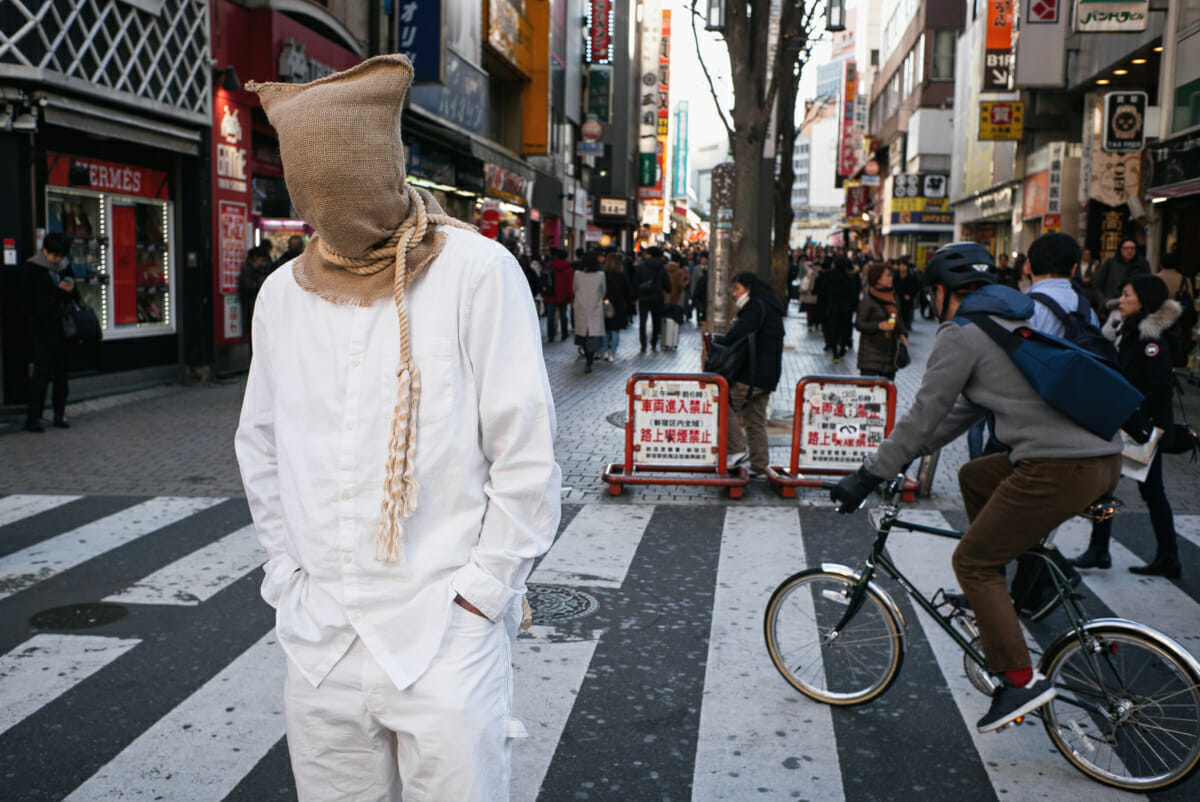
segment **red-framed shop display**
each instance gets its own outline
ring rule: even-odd
[[[627,380],[628,414],[625,426],[624,462],[607,464],[601,476],[612,495],[620,495],[625,485],[709,485],[727,488],[731,498],[740,498],[749,479],[746,469],[727,470],[726,430],[728,423],[729,388],[725,379],[715,374],[636,373]]]
[[[173,258],[173,210],[166,171],[50,151],[46,152],[47,182],[45,189],[46,233],[62,233],[70,243],[68,257],[82,301],[94,311],[106,340],[175,333],[175,280]]]
[[[820,487],[823,478],[852,474],[861,466],[863,458],[875,450],[889,436],[894,424],[897,394],[894,384],[884,379],[813,375],[804,377],[796,384],[789,467],[768,466],[765,473],[770,485],[785,498],[794,498],[796,487]],[[911,481],[905,487],[905,498],[910,501],[917,484]]]

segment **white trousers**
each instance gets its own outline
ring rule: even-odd
[[[512,718],[512,673],[511,648],[516,626],[509,615],[495,624],[454,604],[444,640],[428,671],[404,691],[397,690],[359,638],[317,689],[313,688],[289,660],[285,692],[285,709],[288,746],[299,799],[303,802],[325,802],[329,800],[428,802],[507,802],[511,776],[511,738],[525,735],[522,723]]]

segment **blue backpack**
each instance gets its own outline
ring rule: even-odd
[[[1091,307],[1084,297],[1077,292],[1077,305],[1075,310],[1068,313],[1051,296],[1038,292],[1029,292],[1029,297],[1035,299],[1045,305],[1064,327],[1063,338],[1115,366],[1120,362],[1116,348],[1090,320]]]
[[[1029,328],[1010,331],[984,314],[966,314],[954,318],[957,323],[973,322],[1004,350],[1041,398],[1049,405],[1098,437],[1110,439],[1137,414],[1143,400],[1142,394],[1127,381],[1117,369],[1108,365],[1088,351],[1069,341]]]

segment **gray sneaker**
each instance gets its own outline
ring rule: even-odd
[[[1036,671],[1029,683],[1021,688],[1005,678],[1001,678],[1001,685],[994,691],[990,709],[977,723],[977,730],[982,733],[992,732],[1041,707],[1057,696],[1057,690],[1047,679]]]

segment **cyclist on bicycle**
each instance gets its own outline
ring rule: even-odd
[[[1120,476],[1122,446],[1119,436],[1105,441],[1049,406],[1036,392],[1002,348],[978,326],[955,314],[983,313],[1010,330],[1029,325],[1035,303],[1017,290],[995,284],[995,266],[986,249],[973,242],[945,245],[934,254],[925,272],[935,310],[940,320],[921,385],[907,414],[895,425],[889,438],[830,494],[842,513],[855,511],[883,478],[896,475],[913,459],[952,441],[989,412],[994,419],[994,437],[1009,450],[970,461],[959,471],[959,484],[970,526],[954,551],[952,565],[962,590],[974,612],[989,670],[1001,678],[989,710],[976,724],[980,732],[992,732],[1049,702],[1057,694],[1051,682],[1034,671],[1005,579],[1005,567],[1059,525],[1114,489]]]

